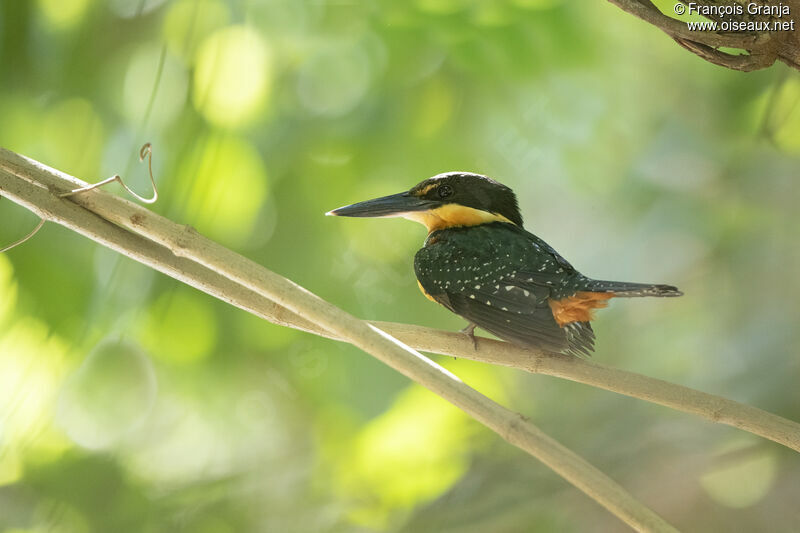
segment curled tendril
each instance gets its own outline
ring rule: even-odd
[[[30,239],[41,229],[45,222],[45,218],[41,218],[39,222],[33,230],[27,235],[21,239],[1,249],[0,248],[0,253],[4,253],[24,243]]]
[[[115,175],[99,182],[66,192],[58,195],[59,197],[63,198],[94,189],[102,187],[112,182],[117,182],[131,195],[138,200],[144,203],[149,204],[155,203],[158,198],[158,193],[152,169],[152,145],[148,142],[143,145],[139,152],[139,158],[142,162],[147,156],[148,160],[148,170],[153,191],[153,198],[145,198],[137,194],[127,186],[121,176]]]

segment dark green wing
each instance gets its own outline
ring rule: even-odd
[[[541,240],[516,227],[501,223],[443,230],[431,235],[426,246],[415,256],[415,271],[420,284],[429,296],[458,315],[501,338],[521,346],[586,354],[592,352],[594,335],[588,323],[573,323],[561,329],[555,321],[548,300],[564,292],[570,279],[580,275],[562,258]]]

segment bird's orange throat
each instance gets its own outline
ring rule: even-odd
[[[558,300],[547,300],[552,311],[557,324],[561,327],[573,322],[587,322],[593,320],[593,313],[594,309],[603,308],[608,305],[608,300],[614,297],[614,294],[609,292],[595,292],[581,291],[572,296]]]
[[[429,233],[434,231],[453,227],[468,226],[472,226],[494,222],[498,222],[514,223],[502,215],[456,204],[445,204],[447,205],[426,211],[418,211],[403,213],[401,217],[423,224],[427,229]]]

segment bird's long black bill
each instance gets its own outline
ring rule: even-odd
[[[399,216],[405,213],[430,209],[434,206],[434,202],[416,197],[406,192],[369,200],[338,208],[331,211],[325,214],[332,216],[363,217],[388,217]]]

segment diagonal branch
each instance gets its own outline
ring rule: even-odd
[[[642,511],[624,490],[520,417],[472,390],[444,370],[390,338],[385,333],[416,349],[520,368],[531,372],[558,376],[664,405],[749,431],[800,451],[800,425],[756,408],[674,384],[563,355],[519,349],[507,343],[479,338],[477,349],[462,335],[402,324],[373,323],[371,327],[319,299],[294,284],[198,235],[194,230],[176,224],[127,201],[99,191],[74,196],[74,202],[60,200],[56,194],[84,183],[16,154],[0,149],[0,192],[46,219],[56,221],[132,258],[225,301],[275,323],[350,342],[371,352],[406,375],[451,401],[513,443],[533,454],[635,527],[643,526],[642,520],[661,519],[648,510]],[[299,296],[304,300],[299,305],[292,300]],[[594,493],[608,490],[604,497]]]
[[[243,308],[253,303],[269,301],[284,307],[284,320],[292,320],[352,343],[458,407],[511,443],[533,455],[633,528],[645,531],[676,531],[667,522],[632,496],[621,486],[579,456],[545,434],[525,417],[503,407],[470,387],[446,370],[373,325],[355,318],[290,281],[203,237],[190,227],[179,225],[123,199],[95,189],[63,200],[58,194],[86,185],[79,180],[9,151],[0,148],[0,193],[44,218],[63,225],[102,244]]]
[[[477,349],[462,335],[419,326],[384,322],[371,322],[375,326],[417,350],[517,368],[533,373],[549,375],[575,381],[696,415],[711,421],[736,427],[784,445],[800,452],[800,424],[748,405],[672,383],[573,357],[541,351],[521,349],[508,343],[477,337]],[[123,231],[102,239],[97,234],[86,231],[95,227],[84,221],[83,225],[69,226],[98,242],[211,295],[274,323],[338,340],[345,339],[288,309],[194,262],[175,255],[148,239]],[[102,194],[93,198],[86,196],[74,197],[93,212],[148,237],[167,232],[154,223],[156,227],[146,230],[142,226],[142,220],[156,215],[123,199],[109,195]],[[83,182],[8,151],[0,149],[0,167],[41,186],[46,185],[57,190],[81,186]],[[158,218],[168,224],[175,225],[170,221]]]

